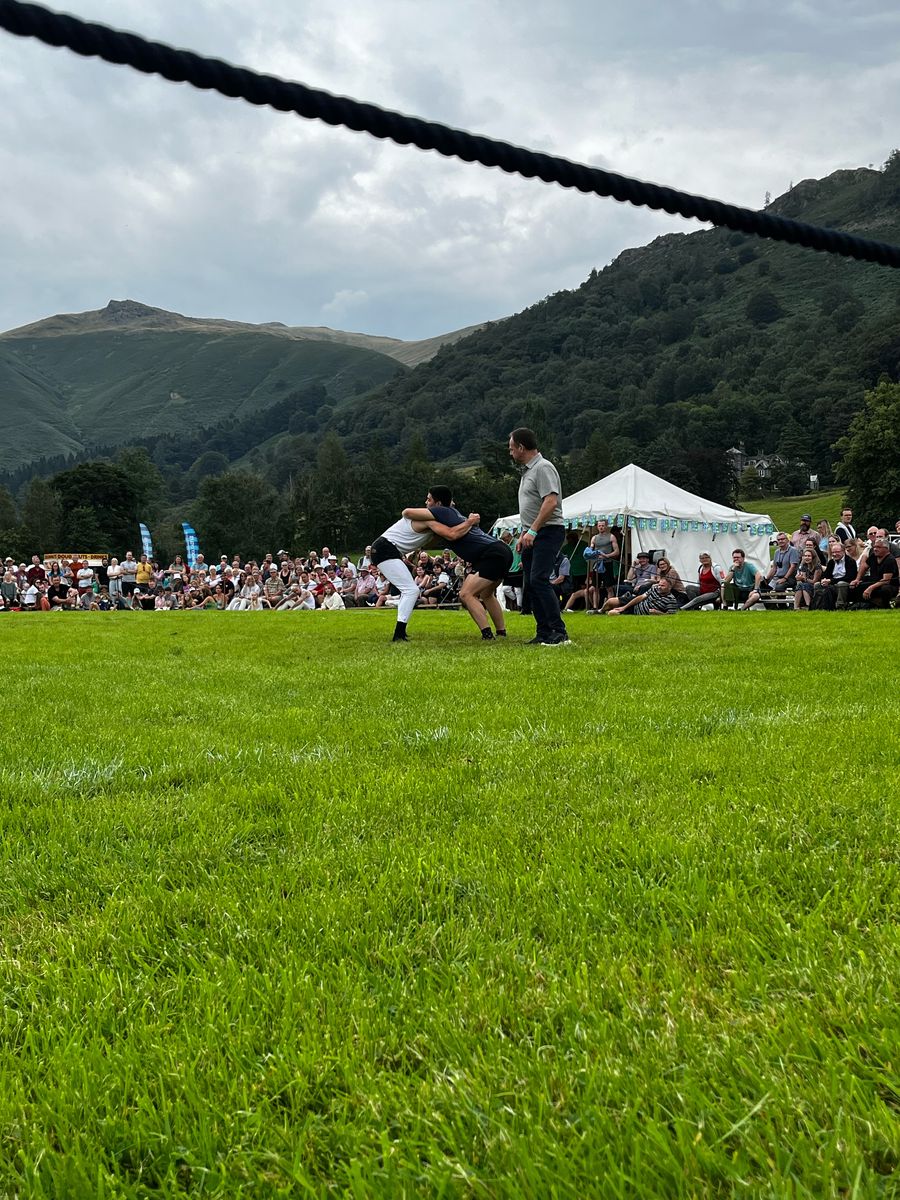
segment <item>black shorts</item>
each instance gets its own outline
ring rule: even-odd
[[[508,573],[513,561],[513,552],[505,543],[497,541],[496,546],[489,547],[472,565],[475,574],[492,582],[500,582]]]
[[[403,556],[398,548],[386,538],[381,536],[376,539],[372,545],[372,552],[371,559],[373,564],[377,565],[385,561],[392,559],[402,559]]]

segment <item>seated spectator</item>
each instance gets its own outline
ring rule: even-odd
[[[897,560],[892,556],[887,537],[876,537],[870,551],[859,564],[857,577],[849,586],[849,599],[853,605],[866,608],[887,608],[898,595],[898,578],[900,571]]]
[[[340,577],[340,593],[346,608],[356,607],[356,592],[357,582],[356,575],[348,565],[342,569]]]
[[[342,611],[345,607],[344,602],[340,594],[339,595],[330,581],[325,586],[321,606],[321,610],[334,611]]]
[[[26,579],[26,585],[21,598],[21,606],[26,611],[35,611],[39,596],[39,589],[37,583],[32,583],[28,584]]]
[[[754,566],[747,562],[745,552],[741,549],[736,549],[732,554],[732,565],[723,582],[722,596],[726,607],[747,607],[747,602],[756,584],[757,572]]]
[[[447,595],[451,581],[449,572],[442,566],[437,574],[431,577],[431,582],[426,584],[423,593],[424,600],[430,607],[441,603]]]
[[[726,577],[724,570],[718,563],[714,563],[710,554],[705,552],[699,555],[698,582],[699,591],[697,595],[682,605],[683,610],[687,611],[701,608],[710,605],[717,609],[721,607],[721,589]]]
[[[377,599],[374,607],[379,608],[387,606],[388,602],[391,598],[391,584],[379,571],[377,578]]]
[[[802,558],[803,550],[810,549],[813,553],[820,566],[824,566],[826,559],[825,552],[820,549],[818,538],[812,536],[807,538],[800,548]]]
[[[679,574],[666,557],[660,557],[655,564],[658,579],[667,578],[679,604],[685,603],[687,599],[685,586]],[[701,560],[701,575],[702,573],[702,558]]]
[[[651,585],[645,593],[637,593],[619,605],[609,610],[609,615],[669,615],[678,611],[679,607],[677,599],[672,592],[668,579],[659,579]]]
[[[19,606],[19,593],[15,578],[11,570],[7,569],[4,574],[0,586],[0,599],[2,599],[3,605],[8,611]]]
[[[567,548],[564,544],[557,556],[551,571],[550,584],[556,593],[560,605],[564,606],[572,592],[571,581],[571,560],[565,552]]]
[[[830,556],[814,590],[812,607],[816,609],[846,609],[848,605],[849,585],[857,576],[857,564],[845,552],[845,544],[836,538],[830,545]]]
[[[600,612],[608,612],[621,606],[623,602],[648,590],[657,576],[656,568],[650,561],[650,554],[646,551],[639,551],[633,563],[627,572],[625,579],[618,584],[615,595],[610,596],[601,608]]]
[[[267,574],[263,576],[263,597],[269,607],[274,609],[280,601],[284,593],[284,586],[275,565],[271,564],[268,568]]]
[[[373,606],[377,598],[377,569],[367,565],[359,571],[356,587],[355,598],[357,607],[366,607]]]
[[[822,575],[822,568],[818,555],[817,548],[807,546],[802,553],[795,578],[794,610],[798,611],[803,608],[811,609],[814,590]]]
[[[66,605],[66,600],[68,591],[68,587],[61,581],[61,575],[58,580],[51,583],[47,591],[47,597],[52,610],[62,610]]]
[[[762,597],[771,594],[783,596],[793,583],[800,560],[800,553],[790,542],[786,533],[780,531],[776,536],[776,551],[773,561],[765,575],[758,573],[755,589],[744,606],[748,609],[759,603]]]

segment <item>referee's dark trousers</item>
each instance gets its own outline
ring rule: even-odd
[[[523,577],[526,601],[530,604],[536,623],[536,635],[538,639],[552,641],[566,635],[566,628],[561,618],[558,597],[550,582],[551,574],[565,535],[565,528],[561,525],[543,526],[538,532],[530,549],[523,549],[522,554]]]

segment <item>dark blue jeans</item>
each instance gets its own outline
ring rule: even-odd
[[[536,621],[536,636],[542,640],[554,640],[568,635],[561,617],[558,597],[550,582],[552,571],[565,535],[564,526],[554,526],[546,526],[539,530],[531,549],[522,550],[523,579],[526,597]]]

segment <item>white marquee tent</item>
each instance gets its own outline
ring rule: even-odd
[[[767,569],[770,563],[769,545],[774,526],[768,515],[747,513],[697,497],[632,463],[563,500],[563,515],[568,528],[584,528],[603,518],[622,527],[630,538],[629,556],[634,557],[640,550],[663,551],[686,583],[696,582],[700,552],[706,551],[727,570],[731,565],[731,551],[736,548],[744,549],[748,560],[760,568]],[[518,513],[497,519],[494,529],[495,534],[504,530],[521,531]]]

